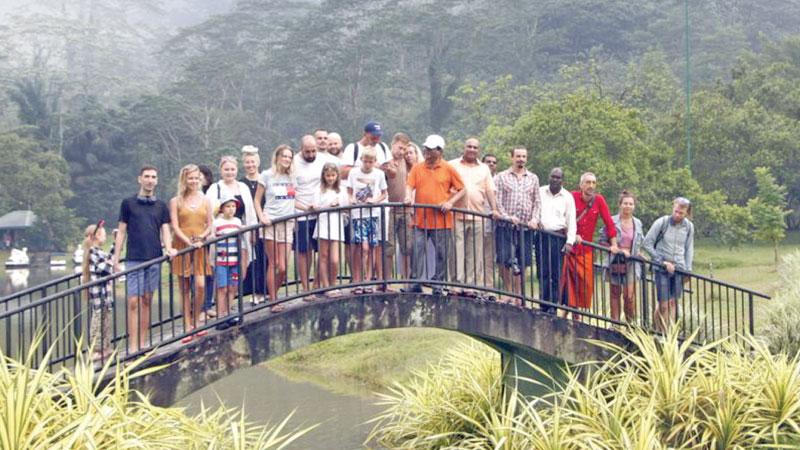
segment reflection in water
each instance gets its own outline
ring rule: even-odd
[[[17,291],[25,289],[28,287],[28,281],[30,274],[30,269],[10,269],[6,271],[6,272],[10,285],[10,290]]]
[[[58,267],[52,267],[48,265],[35,265],[22,269],[10,269],[0,270],[0,297],[11,295],[22,290],[42,284],[55,279],[63,277],[68,273],[64,266]],[[77,274],[81,267],[77,267]]]
[[[257,366],[240,370],[179,401],[177,405],[187,407],[190,414],[198,413],[201,402],[207,406],[218,406],[220,398],[226,407],[244,407],[248,421],[278,423],[293,411],[297,411],[288,426],[299,427],[320,423],[318,427],[288,448],[295,449],[324,450],[350,450],[369,448],[362,445],[371,428],[364,424],[382,410],[374,405],[375,399],[332,393],[312,384],[289,380],[262,366]]]

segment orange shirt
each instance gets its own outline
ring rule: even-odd
[[[465,187],[458,172],[447,161],[441,160],[432,168],[424,162],[414,165],[407,179],[407,185],[416,190],[414,202],[420,204],[440,205],[450,198],[452,189],[459,191]],[[445,214],[437,210],[426,208],[416,211],[415,226],[422,229],[448,229],[453,227],[453,220],[452,213]]]

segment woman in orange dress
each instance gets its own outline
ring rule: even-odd
[[[184,331],[189,332],[198,326],[198,322],[204,320],[200,316],[205,295],[205,276],[212,273],[206,250],[203,247],[205,239],[212,233],[212,204],[202,193],[200,172],[198,166],[190,164],[181,168],[178,185],[178,195],[171,199],[169,205],[172,229],[174,234],[174,248],[179,251],[187,247],[195,247],[196,250],[176,256],[172,262],[172,274],[179,277],[184,317]],[[193,338],[190,334],[182,342],[187,343]],[[199,336],[206,334],[205,330],[195,334]],[[192,277],[194,281],[194,293],[191,285]]]

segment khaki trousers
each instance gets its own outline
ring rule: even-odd
[[[484,286],[484,273],[485,257],[483,221],[479,220],[464,220],[456,219],[454,223],[453,242],[454,251],[450,252],[451,257],[449,266],[451,276],[457,282],[473,286]]]

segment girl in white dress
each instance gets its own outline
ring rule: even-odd
[[[330,211],[319,214],[313,237],[319,241],[319,265],[320,287],[327,288],[335,285],[338,274],[340,247],[339,242],[344,240],[344,227],[342,214],[338,211]],[[340,180],[338,168],[334,163],[326,163],[323,167],[321,175],[321,188],[315,195],[312,206],[316,210],[345,206],[348,202],[347,190],[340,186]],[[326,291],[327,296],[337,295],[337,291]]]

